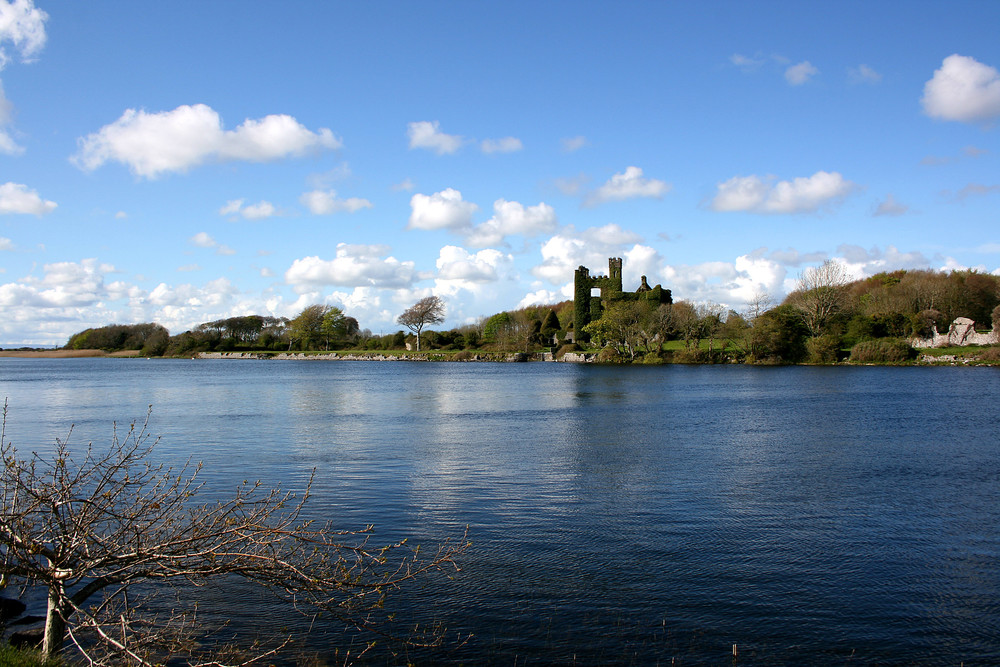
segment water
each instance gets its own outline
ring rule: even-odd
[[[225,490],[248,476],[296,490],[317,470],[313,512],[346,528],[375,523],[380,543],[406,536],[428,546],[468,529],[474,548],[461,560],[462,572],[390,598],[407,618],[442,621],[452,636],[471,633],[465,644],[440,653],[407,655],[418,662],[570,664],[731,664],[732,644],[739,646],[739,664],[1000,664],[1000,422],[1000,370],[987,368],[903,368],[603,367],[562,364],[475,364],[149,360],[0,360],[0,364],[0,395],[9,397],[8,435],[22,450],[46,448],[74,422],[73,442],[107,442],[111,422],[142,418],[152,403],[151,431],[162,438],[156,454],[167,461],[204,460],[212,488]],[[330,657],[345,636],[326,628],[309,637],[313,650]],[[287,610],[254,608],[256,622],[287,624]],[[243,609],[220,610],[238,620]],[[379,653],[379,662],[403,660]]]

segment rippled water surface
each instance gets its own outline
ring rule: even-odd
[[[75,422],[73,441],[107,442],[113,421],[141,419],[152,404],[151,431],[162,438],[156,454],[168,461],[203,460],[215,489],[249,477],[300,489],[314,467],[318,476],[313,511],[348,528],[374,522],[380,541],[404,536],[429,545],[469,528],[473,545],[456,577],[399,594],[389,603],[447,625],[450,635],[472,633],[466,644],[418,661],[530,663],[732,664],[732,644],[739,646],[739,664],[1000,664],[1000,370],[987,368],[898,368],[606,367],[560,364],[450,364],[356,362],[0,359],[0,395],[9,398],[7,436],[23,449],[47,447]],[[313,649],[330,656],[343,635],[323,631],[312,636]],[[253,609],[256,624],[282,623],[286,610]]]

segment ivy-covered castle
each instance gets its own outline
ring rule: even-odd
[[[662,288],[658,283],[654,288],[648,285],[646,276],[642,276],[640,286],[633,292],[623,291],[621,258],[609,258],[609,276],[591,276],[588,267],[579,266],[575,273],[574,310],[574,334],[576,340],[584,340],[583,327],[589,323],[600,318],[605,308],[615,301],[638,300],[647,300],[655,306],[672,303],[671,290]],[[592,294],[595,288],[600,291],[599,295]]]

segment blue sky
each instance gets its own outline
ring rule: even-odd
[[[62,344],[75,331],[106,324],[157,321],[175,334],[212,319],[250,313],[292,316],[311,303],[336,304],[377,334],[396,331],[395,318],[417,299],[434,293],[446,300],[448,327],[524,305],[570,299],[573,270],[581,264],[606,272],[608,256],[623,256],[627,286],[642,276],[673,290],[675,299],[719,303],[738,310],[758,291],[780,301],[807,267],[835,258],[856,278],[898,268],[1000,270],[1000,38],[1000,2],[683,3],[509,2],[141,2],[0,0],[0,344]]]

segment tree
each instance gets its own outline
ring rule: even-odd
[[[325,349],[329,351],[331,342],[335,343],[347,338],[349,326],[348,318],[340,308],[330,307],[323,316],[320,326],[320,332],[325,342]]]
[[[299,340],[302,349],[312,349],[314,342],[322,339],[323,335],[322,329],[324,320],[331,307],[320,304],[313,304],[305,308],[293,319],[288,323],[289,345],[290,350],[294,341]]]
[[[789,296],[788,301],[801,313],[804,322],[811,336],[821,335],[826,324],[843,309],[846,302],[848,277],[843,265],[833,260],[826,260],[822,265],[805,270],[800,278],[797,292]]]
[[[46,588],[49,596],[42,653],[48,658],[60,653],[67,637],[90,664],[154,664],[185,655],[185,633],[173,634],[170,629],[192,629],[193,611],[182,611],[168,619],[152,618],[136,595],[135,584],[150,583],[142,589],[162,592],[165,584],[199,584],[239,576],[301,609],[326,612],[359,629],[378,629],[372,612],[381,608],[387,591],[454,560],[468,545],[467,540],[445,544],[431,557],[418,560],[415,552],[398,558],[402,543],[381,547],[369,546],[372,528],[346,532],[304,517],[311,481],[300,496],[244,481],[229,498],[197,505],[194,499],[204,486],[199,479],[200,465],[174,470],[154,463],[147,431],[148,419],[140,428],[134,423],[122,439],[116,429],[109,449],[103,452],[90,445],[76,459],[67,441],[58,440],[50,459],[35,453],[23,459],[0,429],[3,486],[0,519],[0,554],[3,580]]]
[[[634,360],[639,349],[648,346],[648,341],[652,338],[649,333],[653,328],[653,319],[654,311],[648,301],[616,301],[603,311],[602,317],[585,326],[584,330],[595,343],[612,347],[622,359],[630,361]]]
[[[417,350],[420,351],[420,332],[427,324],[441,324],[444,320],[445,304],[441,298],[436,296],[430,296],[422,299],[402,313],[397,319],[397,323],[405,326],[415,333],[417,341]]]

